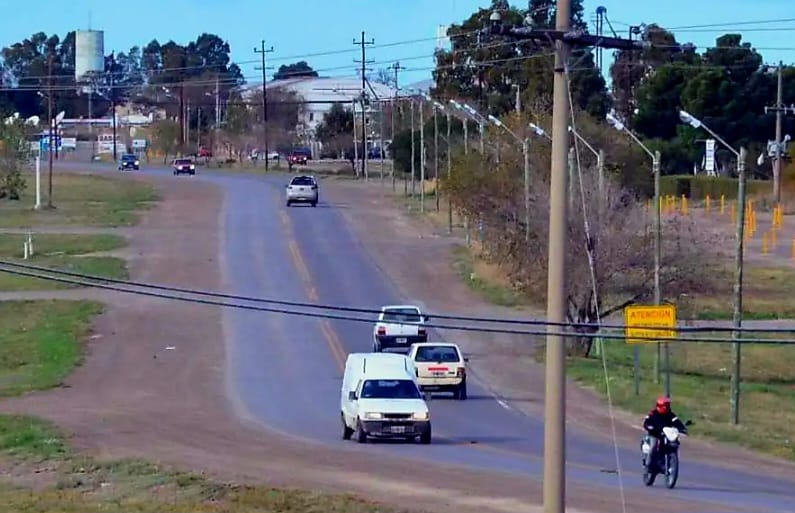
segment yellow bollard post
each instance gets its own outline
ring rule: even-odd
[[[705,200],[705,207],[706,215],[709,216],[710,214],[710,196],[708,195],[706,195]]]
[[[681,199],[680,208],[682,215],[687,215],[687,199],[685,195],[681,195]]]
[[[794,260],[795,260],[795,239],[793,239],[791,243],[791,259]]]
[[[725,195],[723,194],[721,194],[720,199],[720,213],[722,216],[725,212]]]
[[[730,211],[731,221],[732,225],[736,224],[736,219],[737,215],[736,208],[736,203],[732,202],[730,206]]]
[[[764,232],[762,240],[762,253],[767,255],[769,250],[768,245],[768,234]]]

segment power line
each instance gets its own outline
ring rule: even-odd
[[[316,309],[350,313],[357,313],[377,315],[382,311],[378,309],[294,301],[232,294],[128,280],[124,280],[4,260],[0,260],[0,272],[10,272],[36,272],[69,277],[78,280],[80,284],[91,286],[96,282],[122,286],[156,290],[173,293],[201,296],[252,303],[262,303],[302,309]],[[429,317],[447,320],[474,323],[486,323],[544,327],[548,326],[586,330],[608,329],[621,330],[625,329],[625,325],[599,323],[601,324],[567,322],[563,323],[555,323],[547,321],[520,319],[507,319],[430,313]],[[676,329],[681,332],[695,333],[732,332],[738,330],[731,327],[703,327],[683,326]],[[739,328],[744,332],[776,334],[781,333],[788,334],[795,333],[795,328]],[[668,328],[645,326],[637,327],[654,331],[667,331]]]

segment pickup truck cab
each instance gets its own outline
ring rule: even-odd
[[[379,352],[389,348],[399,348],[406,351],[412,343],[423,342],[427,341],[427,331],[424,324],[430,317],[423,314],[420,308],[414,305],[386,305],[382,307],[373,329],[373,352]]]
[[[469,359],[464,357],[459,347],[455,343],[437,342],[413,343],[406,356],[414,363],[418,384],[422,391],[431,391],[452,392],[454,398],[460,400],[467,400],[466,363]]]
[[[343,439],[348,440],[352,437],[359,443],[366,443],[369,438],[383,438],[418,439],[423,444],[430,444],[432,435],[429,410],[417,383],[416,376],[417,372],[412,362],[405,355],[384,353],[350,353],[346,361],[340,399],[340,405]]]

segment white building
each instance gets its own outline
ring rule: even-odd
[[[299,135],[305,137],[308,142],[314,140],[315,130],[335,103],[344,102],[345,107],[350,110],[352,106],[352,102],[360,99],[362,86],[361,77],[303,77],[271,81],[266,86],[268,91],[281,89],[295,93],[305,103],[302,107],[298,125],[296,128]],[[395,89],[385,84],[368,81],[367,93],[372,105],[367,107],[365,113],[366,123],[370,124],[370,113],[378,111],[378,100],[387,100],[394,97],[396,93]],[[261,94],[261,84],[246,86],[244,95],[257,99]],[[357,126],[360,121],[361,104],[357,102]]]

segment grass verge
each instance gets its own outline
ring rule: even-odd
[[[59,385],[62,381],[80,361],[82,350],[82,341],[88,332],[91,319],[102,310],[101,304],[88,301],[50,301],[0,301],[0,348],[0,397],[19,395],[31,391],[47,389]]]
[[[744,320],[795,319],[795,304],[792,300],[795,295],[795,269],[784,267],[750,267],[746,266],[743,291],[743,300]],[[697,313],[695,317],[702,320],[727,320],[732,318],[732,288],[734,281],[733,275],[727,272],[725,279],[720,280],[723,286],[708,296],[691,298]]]
[[[740,426],[730,425],[730,375],[732,366],[731,343],[671,343],[671,388],[677,414],[696,422],[691,431],[694,435],[751,448],[774,456],[795,460],[795,351],[789,346],[747,345],[743,347]],[[638,396],[634,391],[634,366],[633,347],[618,341],[610,341],[605,344],[612,398],[618,407],[642,416],[650,407],[649,400],[663,392],[663,385],[654,382],[655,345],[640,345],[640,384]],[[785,299],[787,290],[795,290],[795,274],[788,270],[758,268],[749,270],[747,307],[750,315],[779,305],[780,316],[789,316],[784,307],[792,308]],[[459,247],[454,250],[459,273],[484,299],[497,304],[513,304],[513,292],[494,266],[470,279],[468,274],[480,264],[469,248]],[[567,362],[568,376],[581,385],[606,396],[605,378],[601,358],[582,358],[570,357]],[[729,338],[727,332],[698,334],[706,338]],[[693,298],[697,308],[707,308],[708,299]],[[710,300],[716,305],[730,306],[730,294],[725,301]]]
[[[123,259],[111,256],[91,255],[93,253],[110,251],[126,247],[126,239],[116,235],[41,234],[33,236],[34,255],[27,260],[23,260],[23,243],[27,236],[19,234],[0,234],[0,260],[19,262],[85,274],[89,274],[118,279],[128,279],[126,263]],[[0,291],[47,290],[74,288],[76,285],[0,272]]]
[[[465,282],[470,289],[491,304],[508,307],[518,307],[528,304],[520,292],[510,287],[509,283],[502,276],[497,266],[486,262],[474,255],[473,251],[465,246],[458,246],[453,249],[453,266],[456,272]]]
[[[30,182],[19,201],[0,201],[0,227],[29,227],[41,225],[129,226],[134,225],[138,220],[137,211],[149,208],[158,198],[152,185],[141,181],[93,175],[70,174],[59,171],[53,175],[53,199],[54,209],[46,209],[34,210],[35,196],[35,189]],[[46,178],[43,187],[42,202],[46,207]]]
[[[671,388],[675,409],[681,417],[694,420],[691,434],[723,442],[733,443],[779,457],[795,460],[795,396],[792,392],[795,387],[795,352],[790,347],[757,345],[743,347],[740,426],[730,425],[730,396],[731,344],[679,342],[671,344]],[[634,392],[634,364],[632,346],[618,342],[606,343],[605,356],[608,364],[611,394],[616,405],[641,416],[651,407],[650,400],[661,393],[663,385],[654,383],[653,365],[657,349],[652,345],[640,347],[640,392],[637,397]],[[601,358],[568,358],[568,375],[578,383],[601,394],[606,394],[605,379]],[[704,337],[726,337],[727,333],[703,334]]]
[[[46,422],[31,417],[0,415],[0,469],[10,469],[10,475],[0,474],[0,511],[35,511],[41,513],[81,512],[124,513],[132,511],[157,513],[199,511],[210,512],[244,511],[256,513],[369,513],[392,511],[387,508],[346,495],[328,495],[296,490],[289,490],[215,483],[197,474],[181,472],[155,464],[135,460],[99,461],[74,453],[57,430]],[[11,396],[57,386],[80,361],[83,341],[88,333],[91,318],[101,311],[101,304],[85,301],[0,301],[0,396]]]

